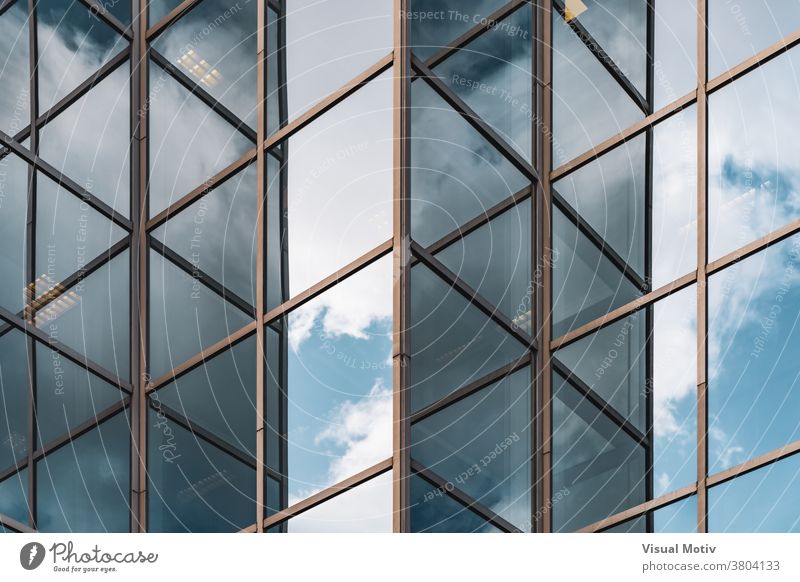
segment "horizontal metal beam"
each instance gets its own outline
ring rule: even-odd
[[[608,529],[629,520],[640,516],[650,511],[653,511],[689,497],[696,493],[696,485],[691,485],[665,495],[638,505],[580,529],[578,533],[593,533]]]
[[[800,441],[794,441],[794,442],[754,458],[735,466],[712,475],[707,478],[707,484],[709,487],[722,484],[735,478],[763,468],[777,462],[792,456],[800,452]]]

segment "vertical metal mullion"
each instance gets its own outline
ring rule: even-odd
[[[32,336],[26,335],[28,378],[27,444],[29,519],[32,528],[36,530],[37,498],[36,494],[37,484],[37,472],[33,457],[37,439],[36,414],[36,343]],[[37,171],[35,166],[28,165],[28,181],[25,249],[26,255],[25,273],[26,279],[26,324],[35,326],[32,305],[37,292],[36,282],[36,197]],[[38,36],[36,0],[28,0],[29,56],[29,84],[30,116],[32,121],[38,118],[39,103],[38,94]],[[38,155],[39,141],[39,130],[35,123],[31,122],[30,149],[34,155]]]
[[[410,532],[410,430],[408,400],[410,373],[410,289],[410,187],[409,172],[410,150],[410,116],[409,112],[410,90],[410,50],[408,44],[408,21],[405,17],[408,0],[394,0],[393,55],[393,262],[393,485],[393,532]]]
[[[257,30],[257,90],[257,194],[256,247],[255,302],[257,318],[256,339],[256,472],[256,532],[263,532],[265,512],[265,429],[265,329],[261,319],[265,311],[264,219],[266,192],[266,153],[264,147],[266,128],[266,114],[265,107],[267,64],[266,59],[266,2],[262,0],[258,3]]]
[[[130,295],[131,317],[131,377],[133,388],[131,407],[131,532],[144,532],[147,528],[146,518],[147,510],[147,421],[146,386],[148,381],[147,364],[147,325],[148,303],[147,287],[148,275],[147,237],[146,226],[148,214],[148,164],[149,160],[148,137],[148,90],[149,82],[147,42],[145,36],[147,25],[147,0],[133,0],[133,37],[131,55],[131,95],[133,102],[131,107],[133,138],[131,173],[132,177],[131,200],[131,214],[133,226],[131,238],[131,275]]]
[[[529,531],[534,532],[538,531],[537,513],[542,505],[540,481],[541,471],[540,457],[537,446],[542,440],[540,432],[541,426],[538,413],[540,409],[539,390],[541,379],[537,371],[541,369],[540,355],[544,347],[539,344],[537,353],[532,354],[530,368],[531,450],[531,511]],[[538,331],[542,320],[541,294],[538,288],[538,267],[542,247],[541,230],[538,225],[538,220],[542,216],[541,197],[535,195],[539,185],[533,182],[531,191],[534,193],[531,198],[531,279],[530,316],[531,336],[540,339]],[[532,107],[534,112],[539,112],[540,89],[538,76],[540,71],[538,64],[541,54],[539,43],[541,36],[542,16],[537,3],[530,3],[532,29],[531,42]],[[534,115],[531,121],[531,150],[534,164],[538,173],[542,176],[541,151],[543,145],[540,133],[537,130],[536,121],[538,116]]]
[[[698,177],[697,208],[697,391],[697,471],[698,486],[697,501],[698,515],[697,532],[702,533],[707,532],[707,476],[708,472],[707,443],[708,410],[707,401],[707,234],[707,72],[707,0],[698,0],[697,5],[698,14],[697,27],[698,44],[697,49],[697,72],[698,76],[697,99],[697,172]]]

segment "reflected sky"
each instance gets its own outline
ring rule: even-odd
[[[28,177],[28,166],[24,161],[12,154],[0,159],[0,225],[0,271],[3,275],[0,279],[0,305],[14,313],[21,311],[24,303],[25,271],[25,260]]]
[[[697,48],[697,15],[696,0],[670,0],[655,3],[654,58],[654,105],[652,109],[656,111],[695,89],[697,82],[696,62]]]
[[[0,82],[3,89],[0,93],[0,130],[12,136],[27,126],[30,122],[29,77],[29,53],[27,15],[26,3],[16,2],[0,18],[0,56]]]

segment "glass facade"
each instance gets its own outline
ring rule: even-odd
[[[800,245],[795,137],[800,3],[790,0],[732,3],[721,0],[200,0],[33,2],[9,0],[0,8],[0,531],[85,532],[795,532],[800,528],[796,497],[800,451],[797,268]]]

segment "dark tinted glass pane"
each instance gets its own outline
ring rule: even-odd
[[[149,194],[150,216],[155,215],[200,185],[206,180],[245,154],[254,144],[220,116],[187,90],[159,67],[151,62],[150,69],[150,135],[150,171]]]
[[[392,237],[392,110],[391,101],[392,77],[388,72],[360,89],[352,96],[289,139],[281,151],[289,156],[284,165],[288,219],[287,232],[282,233],[283,251],[288,254],[288,286],[290,295],[294,296],[385,241]],[[281,177],[272,175],[267,177],[274,193],[280,191]]]
[[[99,19],[81,2],[44,2],[37,5],[38,31],[38,48],[39,112],[44,113],[124,48],[128,41]]]
[[[796,0],[749,0],[745,2],[731,2],[727,0],[709,0],[708,7],[709,37],[708,41],[709,67],[709,78],[713,78],[760,51],[777,42],[800,28],[800,2]]]
[[[37,464],[37,528],[44,532],[124,532],[129,530],[130,516],[129,500],[130,488],[130,428],[125,413],[121,413],[101,425],[47,456]]]
[[[522,370],[480,391],[413,425],[412,430],[412,457],[452,486],[462,491],[524,531],[531,530],[531,492],[530,374],[528,370]]]
[[[553,312],[552,316],[553,336],[557,337],[573,329],[604,315],[610,311],[631,301],[642,294],[629,272],[623,273],[600,248],[596,243],[591,241],[583,232],[558,209],[553,208],[553,266]]]
[[[177,69],[235,114],[238,118],[252,127],[256,126],[256,55],[257,2],[232,3],[226,0],[205,0],[196,5],[154,40],[152,47],[171,62],[177,64]]]
[[[255,468],[243,463],[183,428],[157,408],[148,410],[148,473],[150,484],[148,495],[148,532],[235,532],[253,523],[255,512]]]
[[[278,129],[281,125],[286,123],[286,103],[281,103],[280,94],[278,93],[280,84],[278,70],[279,57],[278,46],[279,22],[286,22],[279,19],[278,14],[269,7],[266,12],[267,18],[266,40],[267,44],[266,116],[267,135],[271,134]]]
[[[792,50],[776,58],[709,97],[709,260],[716,259],[798,218],[797,195],[797,176],[800,166],[795,155],[797,135],[800,131],[800,116],[792,96],[800,92],[800,81],[796,73],[800,67],[800,52]]]
[[[43,344],[36,344],[37,389],[36,409],[39,444],[47,443],[61,436],[85,421],[95,418],[97,414],[122,400],[124,395],[120,390],[100,379]]]
[[[254,163],[241,173],[221,185],[152,232],[153,236],[188,261],[197,269],[208,275],[250,304],[255,306],[255,248],[257,208],[256,189],[256,167]]]
[[[255,433],[256,415],[255,392],[255,336],[251,336],[225,352],[216,356],[153,394],[152,398],[207,431],[224,440],[231,445],[255,457]]]
[[[531,137],[533,109],[531,102],[532,93],[531,56],[531,8],[524,6],[438,65],[434,72],[446,82],[460,98],[464,101],[502,137],[529,160],[531,159]]]
[[[106,218],[83,201],[39,172],[37,176],[36,235],[36,269],[40,276],[36,283],[36,297],[75,273],[85,268],[87,264],[124,238],[126,231]]]
[[[470,303],[459,293],[422,264],[418,264],[411,269],[411,306],[412,324],[411,407],[414,412],[433,403],[460,387],[477,380],[503,366],[513,362],[524,355],[525,347]]]
[[[158,377],[210,346],[246,325],[252,318],[210,289],[200,280],[190,275],[156,252],[150,252],[150,307],[149,318],[150,349],[149,372],[154,377]]]
[[[418,243],[427,246],[476,217],[529,184],[525,177],[458,114],[437,95],[424,80],[412,82],[411,136],[411,192],[411,235]]]
[[[287,230],[286,196],[287,192],[286,183],[288,179],[288,165],[281,172],[281,164],[274,154],[283,151],[284,147],[269,151],[266,157],[267,180],[266,223],[266,249],[267,259],[266,296],[267,311],[273,309],[289,299],[288,257],[283,252],[283,244],[286,239],[283,233]]]
[[[553,167],[561,165],[629,126],[644,116],[642,111],[625,92],[622,87],[610,74],[563,19],[554,12],[553,23]],[[596,7],[594,11],[603,10]]]
[[[525,201],[436,254],[439,260],[480,295],[486,299],[521,329],[530,334],[533,285],[531,281],[531,241],[530,237],[531,213],[530,201]]]
[[[0,513],[24,524],[29,524],[28,491],[28,470],[26,468],[0,482]]]
[[[281,347],[268,346],[267,353],[273,357],[277,353],[280,361],[269,362],[270,375],[286,373],[287,380],[284,384],[288,421],[287,433],[288,447],[289,505],[391,456],[392,396],[391,332],[392,328],[392,258],[386,256],[291,313],[284,322],[283,334],[267,334],[268,341],[279,341]],[[282,432],[271,424],[267,431]]]
[[[800,532],[800,508],[797,503],[797,492],[800,485],[800,456],[796,455],[787,459],[783,460],[710,489],[708,494],[709,532],[740,532],[755,533],[759,532],[792,533]]]
[[[27,20],[27,5],[23,3],[14,3],[0,18],[0,56],[0,85],[4,88],[0,95],[0,130],[12,137],[30,123],[29,64],[29,36]]]
[[[124,379],[129,377],[130,352],[129,347],[129,317],[130,263],[128,251],[125,251],[59,296],[63,301],[55,300],[37,312],[35,324],[50,337],[85,355],[89,359]]]
[[[411,498],[410,502],[411,526],[411,532],[448,533],[499,533],[500,531],[473,512],[450,497],[441,489],[416,475],[411,476]]]
[[[475,26],[481,24],[482,20],[506,4],[505,0],[473,0],[467,3],[459,0],[411,0],[408,4],[408,12],[410,43],[415,55],[424,60],[429,58],[441,49]]]
[[[686,499],[659,509],[653,512],[653,528],[655,533],[693,533],[697,531],[697,500],[696,496],[692,496]]]
[[[640,135],[553,184],[554,189],[622,260],[633,268],[642,278],[645,274],[645,240],[646,236],[645,209],[645,151],[646,143],[644,135]]]
[[[800,425],[796,412],[800,406],[800,383],[798,379],[797,363],[800,356],[800,296],[797,286],[797,272],[800,259],[800,236],[796,235],[711,277],[709,283],[709,397],[709,472],[714,473],[800,439]]]
[[[40,153],[42,157],[82,187],[124,216],[129,216],[130,172],[130,104],[129,65],[123,64],[67,109],[51,120],[42,128],[40,136]]]
[[[696,0],[672,0],[668,2],[655,2],[655,21],[654,40],[655,44],[654,83],[655,102],[652,110],[657,110],[694,90],[697,84],[696,60],[697,52],[697,13]]]
[[[280,497],[281,493],[281,486],[280,482],[267,476],[267,481],[265,489],[266,504],[265,511],[265,516],[270,516],[280,511],[281,507]]]
[[[0,172],[3,178],[0,182],[0,273],[0,306],[14,313],[21,311],[25,300],[25,268],[26,263],[25,254],[28,178],[28,165],[11,153],[0,160]]]
[[[98,3],[123,24],[130,24],[131,20],[131,4],[130,0],[104,0]]]
[[[582,396],[558,374],[554,374],[553,427],[553,495],[562,497],[552,506],[554,531],[573,531],[646,501],[646,479],[645,449],[624,432],[602,412]]]
[[[285,58],[286,77],[279,92],[270,96],[275,100],[281,92],[288,103],[288,119],[293,119],[392,51],[392,0],[292,0],[288,5],[284,21],[278,25],[285,27],[286,43],[285,52],[280,52],[278,58]]]
[[[288,342],[281,340],[285,335],[268,325],[265,330],[266,336],[266,342],[265,351],[267,374],[265,382],[265,415],[267,427],[265,433],[266,445],[266,463],[268,467],[277,472],[281,472],[281,452],[282,436],[285,432],[281,422],[281,415],[286,399],[281,387],[286,383],[285,375],[287,371],[287,360],[283,355],[288,349]]]
[[[0,457],[0,465],[5,469],[24,457],[27,453],[28,447],[27,429],[28,390],[27,347],[25,336],[20,332],[13,330],[6,333],[0,337],[0,389],[2,397],[0,401]]]
[[[149,0],[148,5],[148,19],[151,26],[158,22],[181,4],[182,0]]]
[[[390,533],[392,529],[392,473],[388,472],[373,479],[326,502],[289,520],[288,525],[288,533]]]

